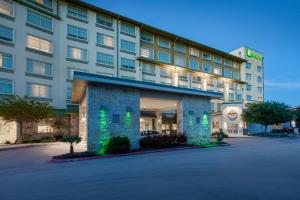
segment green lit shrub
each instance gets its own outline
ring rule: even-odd
[[[130,151],[131,147],[131,145],[128,137],[126,136],[113,136],[115,137],[111,137],[108,142],[105,146],[105,153],[108,154],[115,154],[128,153]]]
[[[144,137],[139,140],[139,145],[140,143],[141,148],[162,148],[176,146],[185,145],[187,140],[186,136],[183,134],[175,134],[173,135],[157,135]]]

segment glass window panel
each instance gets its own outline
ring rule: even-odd
[[[203,63],[202,68],[203,72],[210,73],[212,73],[212,68],[211,64],[207,63]]]
[[[207,60],[212,60],[212,57],[210,53],[203,52],[203,58]]]
[[[112,47],[114,46],[113,42],[113,38],[114,37],[105,35],[98,33],[97,33],[97,43],[105,46]]]
[[[185,58],[177,56],[175,56],[175,65],[183,67],[185,66]]]
[[[159,51],[158,54],[158,60],[165,63],[170,63],[170,54],[166,52]]]
[[[154,41],[153,37],[154,38],[153,34],[145,32],[142,32],[141,35],[141,40],[145,42],[151,43],[155,42]]]
[[[4,79],[0,79],[0,94],[12,94],[13,86],[12,80]]]
[[[133,42],[128,41],[124,40],[121,40],[121,49],[127,51],[135,53],[135,43]]]
[[[113,65],[113,55],[106,54],[102,53],[97,53],[97,63],[108,65]]]
[[[121,23],[121,32],[123,32],[134,36],[135,34],[135,27],[136,26],[125,23]]]
[[[87,11],[86,9],[77,7],[78,6],[69,5],[68,8],[68,15],[72,16],[79,19],[86,20],[87,20]]]
[[[159,37],[159,38],[158,42],[159,46],[167,48],[170,48],[170,41],[167,39]]]
[[[35,49],[46,52],[51,53],[52,53],[52,42],[46,40],[30,35],[28,35],[27,38],[27,47]]]
[[[4,68],[11,69],[13,68],[13,55],[5,53],[0,53],[0,68]]]
[[[153,49],[149,48],[143,48],[142,46],[141,51],[141,56],[144,57],[151,59],[155,58],[154,57]]]
[[[0,13],[13,17],[14,16],[13,9],[13,3],[12,1],[4,0],[0,0]]]
[[[186,52],[186,48],[185,45],[177,43],[175,43],[175,51],[179,52],[184,53]]]
[[[113,20],[112,18],[101,14],[97,14],[97,18],[96,21],[97,19],[97,24],[98,24],[111,28],[113,28]]]
[[[191,47],[190,50],[190,55],[197,57],[201,56],[200,55],[200,53],[199,49]]]
[[[146,73],[155,74],[155,65],[151,63],[142,63],[142,72]]]
[[[232,72],[231,69],[226,68],[225,70],[224,68],[224,77],[229,78],[233,77],[232,76]]]
[[[199,70],[199,62],[191,59],[190,62],[190,68],[197,70]]]
[[[4,40],[9,42],[13,42],[13,36],[14,38],[13,34],[14,36],[13,31],[13,29],[8,27],[2,26],[0,26],[0,40]]]
[[[135,69],[135,60],[131,59],[123,58],[121,58],[121,67],[129,69]]]

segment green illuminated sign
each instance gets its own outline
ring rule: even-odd
[[[257,60],[262,61],[263,60],[263,56],[257,54],[251,50],[249,49],[247,49],[246,54],[247,52],[247,56],[251,58],[251,57],[256,59]]]

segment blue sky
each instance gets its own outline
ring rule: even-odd
[[[245,45],[264,53],[265,59],[265,98],[268,100],[282,101],[290,105],[300,105],[300,1],[296,0],[214,0],[209,1],[205,0],[171,0],[173,1],[162,0],[84,0],[87,2],[153,26],[176,34],[224,51],[228,52],[243,45]]]

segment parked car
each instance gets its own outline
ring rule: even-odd
[[[149,136],[162,134],[160,132],[152,130],[146,130],[148,131],[143,131],[141,132],[141,136]]]

